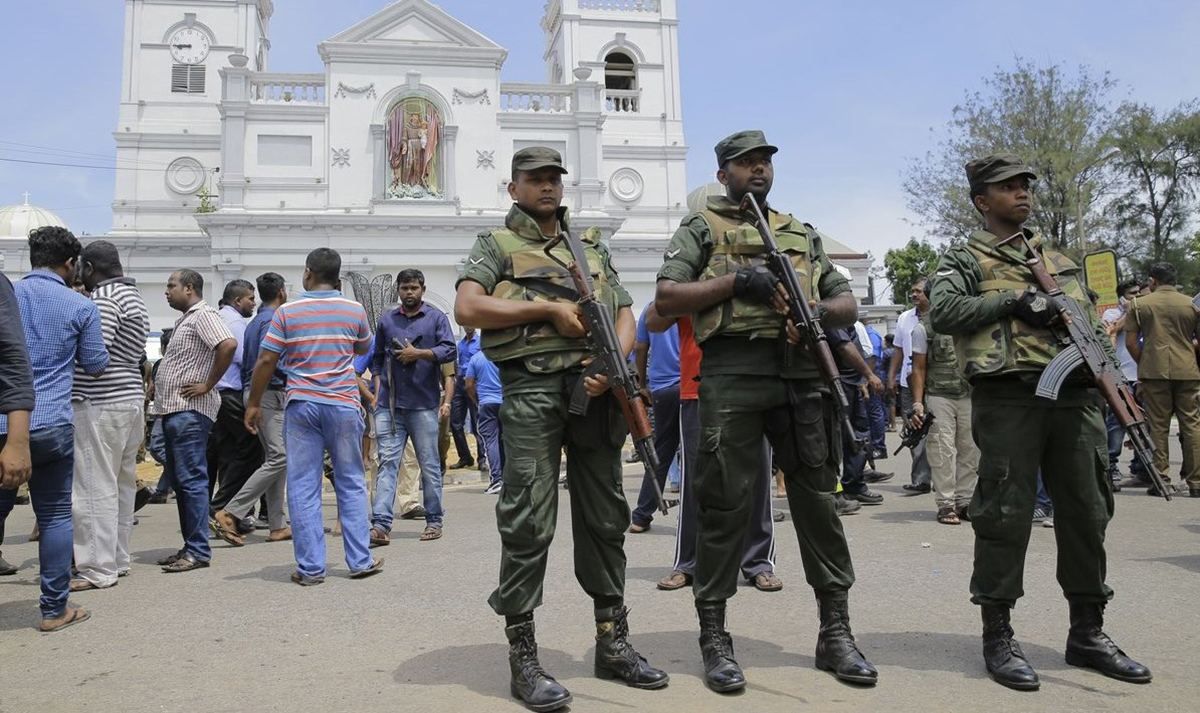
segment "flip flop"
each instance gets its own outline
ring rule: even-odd
[[[378,573],[383,570],[384,558],[375,558],[368,568],[351,572],[349,577],[353,579],[360,579],[368,577]]]
[[[442,528],[426,527],[420,537],[420,541],[431,541],[439,539],[442,537]]]
[[[87,610],[81,608],[68,606],[65,611],[64,616],[58,619],[47,619],[43,618],[38,628],[41,633],[51,633],[59,631],[75,624],[80,623],[89,619],[91,615]],[[56,623],[47,625],[51,621]]]

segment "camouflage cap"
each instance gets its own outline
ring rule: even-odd
[[[546,167],[554,167],[564,174],[568,171],[563,167],[561,155],[555,150],[548,147],[535,146],[522,149],[518,151],[513,155],[511,167],[513,171],[531,171]]]
[[[965,169],[969,184],[973,189],[987,184],[1003,182],[1015,176],[1028,175],[1033,181],[1037,178],[1036,173],[1017,156],[1012,154],[995,154],[970,161],[965,165]]]
[[[748,130],[735,133],[720,141],[715,147],[715,151],[719,167],[727,162],[755,149],[765,148],[772,154],[778,152],[778,148],[768,143],[763,132],[759,130]]]

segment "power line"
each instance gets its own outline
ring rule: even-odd
[[[145,171],[164,172],[163,168],[143,168],[135,166],[108,166],[92,165],[58,162],[39,161],[33,160],[0,157],[0,161],[4,162],[15,163],[39,165],[67,167],[118,171],[122,170]]]
[[[65,156],[72,156],[93,159],[115,159],[111,154],[102,154],[78,151],[67,149],[0,140],[0,148],[5,146],[22,147],[7,150],[23,153],[34,153],[43,152]],[[115,157],[116,161],[139,161],[139,159],[134,159]],[[159,163],[157,162],[142,162],[146,163]],[[169,165],[164,163],[163,166]]]

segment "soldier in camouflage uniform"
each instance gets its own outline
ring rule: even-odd
[[[1100,397],[1083,369],[1069,377],[1056,402],[1034,396],[1040,374],[1062,348],[1049,328],[1059,319],[1051,298],[1037,289],[1022,242],[1005,240],[1019,233],[1031,212],[1030,182],[1037,177],[1016,156],[998,155],[972,161],[965,166],[973,205],[982,215],[987,229],[973,233],[966,245],[950,249],[941,259],[931,291],[931,323],[936,332],[953,335],[959,362],[971,387],[974,437],[981,451],[977,486],[968,511],[976,536],[971,600],[982,607],[983,651],[987,669],[998,683],[1019,690],[1035,690],[1040,680],[1013,637],[1009,612],[1022,595],[1022,577],[1039,468],[1056,512],[1057,578],[1070,605],[1070,629],[1066,645],[1066,662],[1092,668],[1119,680],[1141,684],[1151,681],[1151,671],[1126,656],[1103,631],[1103,611],[1113,592],[1106,584],[1105,530],[1114,508],[1107,472],[1107,444]],[[1080,303],[1093,322],[1102,343],[1110,348],[1073,262],[1025,230],[1066,295]]]
[[[559,153],[549,148],[533,147],[515,153],[509,192],[515,203],[502,227],[479,235],[457,286],[456,321],[482,330],[482,349],[499,368],[504,398],[500,413],[505,461],[496,515],[502,546],[499,585],[488,600],[495,612],[506,617],[512,694],[534,711],[552,711],[571,702],[571,694],[544,671],[538,661],[532,611],[541,604],[548,551],[554,535],[558,506],[558,477],[562,448],[566,447],[576,579],[594,602],[596,625],[595,674],[602,678],[616,678],[635,688],[656,689],[668,684],[667,674],[650,666],[630,645],[624,596],[625,573],[624,532],[630,523],[630,511],[623,494],[620,455],[628,430],[603,376],[583,380],[592,400],[585,416],[569,415],[568,406],[589,354],[579,308],[573,300],[574,286],[566,271],[543,252],[548,240],[569,228],[567,210],[561,207],[563,167]],[[633,349],[636,332],[630,297],[622,286],[598,231],[592,227],[581,235],[598,299],[609,307],[625,354]],[[564,245],[554,251],[564,262],[572,259]]]
[[[851,326],[857,315],[857,305],[846,279],[834,269],[822,247],[822,236],[812,227],[766,206],[773,177],[772,155],[777,151],[760,131],[742,131],[717,144],[718,177],[728,194],[709,199],[705,209],[687,216],[671,240],[658,276],[656,306],[664,317],[693,313],[694,334],[703,351],[700,393],[701,437],[696,491],[699,528],[694,588],[707,686],[719,692],[740,690],[746,683],[725,627],[726,602],[736,591],[742,539],[751,516],[754,489],[763,470],[761,442],[764,435],[771,441],[777,465],[782,469],[807,578],[819,601],[820,623],[815,665],[853,683],[873,685],[878,675],[856,647],[848,624],[848,591],[855,579],[848,547],[835,507],[841,440],[833,396],[809,353],[788,341],[778,279],[764,266],[765,249],[758,232],[739,208],[744,195],[752,194],[769,218],[781,250],[787,252],[817,315],[827,328]]]

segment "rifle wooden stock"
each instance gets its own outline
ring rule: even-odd
[[[607,377],[610,389],[621,410],[648,478],[654,487],[657,507],[664,514],[669,513],[657,477],[659,463],[653,441],[653,431],[648,414],[648,403],[642,391],[637,374],[633,371],[625,357],[615,328],[614,317],[607,306],[597,300],[590,273],[580,267],[588,264],[582,245],[566,230],[546,244],[544,252],[552,260],[565,268],[574,283],[593,361],[586,369],[571,400],[571,413],[582,415],[586,412],[589,401],[583,382],[588,376],[602,374]],[[558,244],[565,244],[572,256],[570,264],[563,261],[551,252]]]

